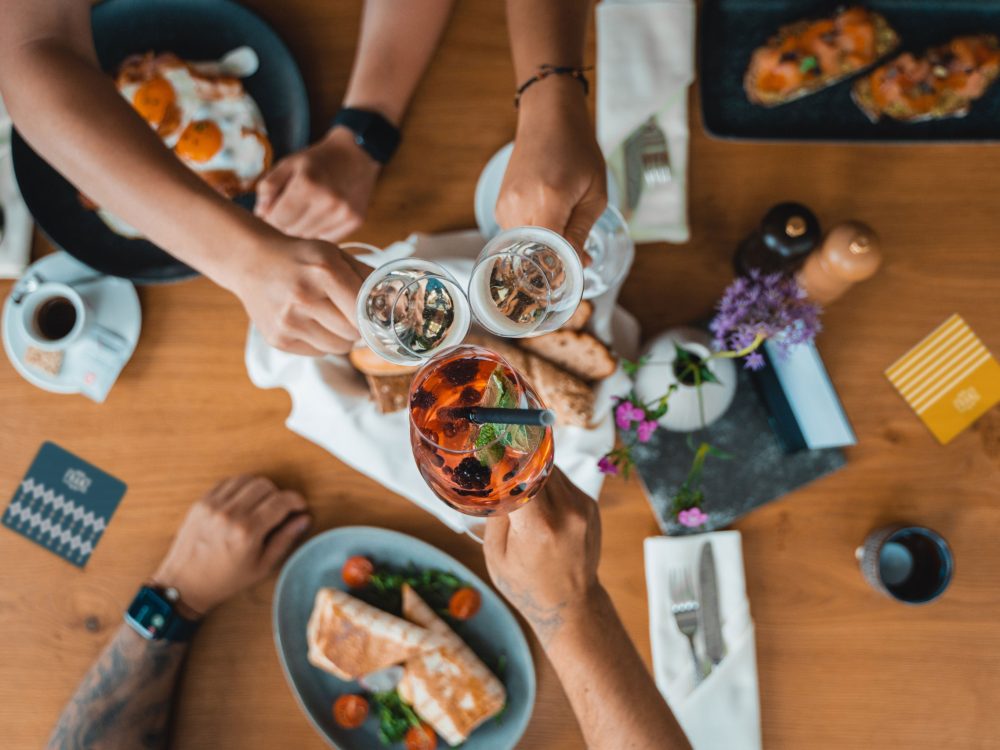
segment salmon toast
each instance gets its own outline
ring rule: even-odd
[[[751,103],[767,107],[777,106],[811,94],[852,76],[873,65],[898,47],[900,38],[883,16],[856,5],[839,11],[832,16],[816,20],[803,20],[784,26],[763,46],[755,50],[744,78],[744,88]]]
[[[968,115],[971,103],[982,97],[1000,75],[1000,45],[996,36],[985,34],[956,37],[946,44],[929,49],[920,58],[905,52],[854,83],[852,94],[855,103],[874,123],[885,117],[904,122],[915,122]]]

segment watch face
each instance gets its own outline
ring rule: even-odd
[[[160,638],[173,619],[174,615],[172,605],[162,596],[152,589],[143,587],[136,597],[126,613],[126,620],[142,636],[152,640]]]

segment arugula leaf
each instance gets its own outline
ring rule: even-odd
[[[818,59],[814,56],[807,56],[801,60],[799,67],[801,73],[805,73],[818,68]]]
[[[401,698],[396,690],[372,694],[372,701],[377,711],[379,719],[378,735],[381,742],[386,746],[403,740],[408,730],[412,727],[421,725],[421,721],[409,705]]]

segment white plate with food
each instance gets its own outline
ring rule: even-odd
[[[322,533],[302,546],[284,566],[273,599],[273,624],[277,651],[293,693],[316,730],[337,750],[358,750],[380,747],[425,750],[461,745],[466,750],[508,750],[516,746],[531,716],[535,698],[535,674],[530,649],[516,619],[500,597],[471,571],[445,553],[411,536],[373,527],[344,527]]]

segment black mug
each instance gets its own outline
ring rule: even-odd
[[[876,590],[899,601],[909,604],[925,604],[937,598],[945,591],[953,576],[954,564],[952,553],[943,537],[930,529],[918,526],[897,525],[876,530],[869,535],[862,546],[857,549],[856,556],[866,579]]]

